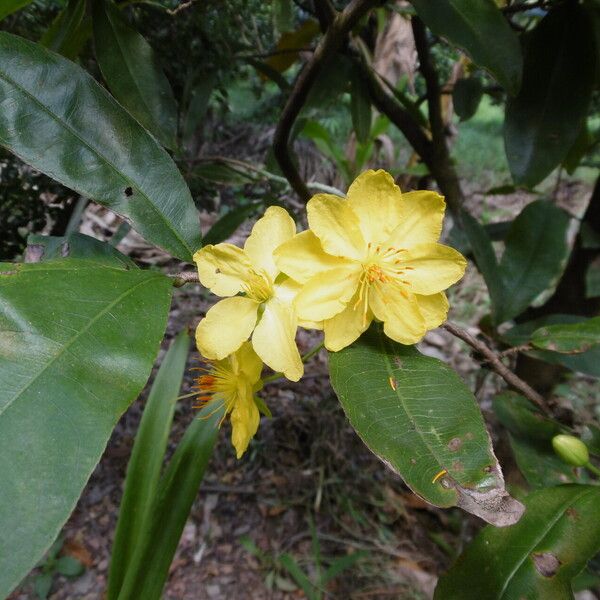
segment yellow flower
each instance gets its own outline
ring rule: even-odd
[[[447,318],[448,302],[443,291],[462,277],[466,266],[465,258],[454,249],[438,243],[446,204],[441,196],[431,191],[416,191],[403,194],[387,172],[370,170],[361,174],[350,186],[346,199],[327,194],[317,194],[308,202],[307,211],[310,230],[300,233],[276,250],[276,265],[285,273],[304,286],[294,301],[299,318],[305,321],[323,322],[326,349],[337,351],[352,343],[369,325],[374,318],[383,322],[386,335],[403,344],[417,343],[428,330],[437,327]]]
[[[252,348],[250,342],[244,342],[237,351],[224,359],[209,363],[209,368],[200,370],[204,370],[205,374],[196,379],[196,388],[199,392],[199,402],[196,408],[203,408],[207,406],[214,406],[215,412],[223,407],[225,411],[219,427],[229,413],[232,427],[232,434],[231,441],[236,450],[237,458],[241,458],[258,429],[260,417],[259,410],[253,393],[262,387],[260,377],[262,369],[262,362]]]
[[[226,297],[211,308],[196,330],[196,343],[201,354],[209,359],[220,360],[234,352],[252,335],[252,347],[264,363],[276,371],[282,372],[289,380],[298,381],[303,373],[303,366],[295,341],[298,320],[293,304],[294,297],[301,287],[281,273],[274,263],[273,252],[280,244],[293,238],[296,232],[295,223],[285,210],[279,207],[269,207],[262,218],[257,221],[243,249],[228,243],[206,246],[194,254],[194,260],[197,264],[200,282],[218,296]]]

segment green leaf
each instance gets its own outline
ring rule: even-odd
[[[351,72],[350,105],[353,128],[358,142],[365,143],[368,139],[371,131],[372,115],[372,110],[370,98],[368,94],[366,86],[357,68],[353,68]]]
[[[423,21],[435,34],[446,38],[452,43],[465,50],[475,63],[489,71],[510,94],[516,94],[521,83],[522,59],[518,38],[498,8],[493,0],[446,0],[442,3],[437,0],[412,0],[412,4]]]
[[[476,77],[461,78],[455,83],[452,94],[454,109],[461,121],[465,121],[471,118],[476,113],[483,95],[483,86],[480,79]]]
[[[600,344],[600,317],[595,317],[572,324],[563,324],[551,325],[543,327],[534,331],[531,337],[531,341],[533,345],[539,348],[567,354],[575,354],[585,352],[594,346]]]
[[[365,444],[392,469],[400,475],[414,492],[432,504],[442,507],[459,506],[488,521],[503,525],[514,522],[520,515],[520,505],[505,492],[501,471],[496,459],[480,412],[472,394],[452,369],[440,361],[420,354],[414,347],[398,344],[386,338],[378,327],[373,327],[357,341],[342,351],[330,354],[330,373],[332,385],[352,425]]]
[[[578,469],[567,464],[558,457],[554,451],[550,442],[533,441],[525,438],[509,435],[509,441],[519,469],[530,486],[535,489],[553,486],[568,483],[575,483],[581,481],[578,476]]]
[[[542,350],[533,350],[525,353],[551,364],[560,364],[574,371],[584,373],[596,377],[600,377],[600,346],[595,346],[589,350],[580,354],[570,355]],[[558,324],[572,324],[584,321],[586,317],[562,314],[555,314],[546,316],[535,320],[520,324],[503,333],[501,338],[511,345],[515,346],[529,343],[532,333],[541,327]]]
[[[528,204],[513,222],[505,241],[505,250],[500,263],[504,285],[506,291],[501,306],[497,306],[498,314],[498,323],[508,320],[520,314],[542,293],[556,285],[564,270],[570,253],[567,237],[570,220],[568,214],[548,201],[539,200]]]
[[[586,122],[584,122],[583,126],[574,142],[563,161],[563,165],[568,175],[572,175],[580,164],[586,154],[594,145],[595,141],[590,133]]]
[[[366,557],[369,553],[365,551],[357,551],[350,554],[336,558],[324,573],[321,580],[322,585],[324,586],[344,571],[345,571],[353,567],[357,562]]]
[[[173,341],[162,362],[151,389],[136,437],[128,467],[111,556],[111,561],[107,597],[116,599],[136,549],[149,525],[148,520],[152,505],[155,500],[177,398],[180,388],[189,351],[190,339],[185,329]]]
[[[119,9],[113,4],[105,0],[92,0],[93,29],[95,53],[103,77],[114,96],[132,115],[166,147],[171,149],[176,148],[177,108],[171,87],[159,64],[154,51],[145,39],[125,21]]]
[[[35,564],[52,543],[74,507],[85,484],[100,458],[113,428],[121,415],[139,393],[147,379],[165,328],[172,287],[170,279],[156,272],[109,267],[88,261],[70,259],[37,264],[5,264],[0,266],[0,455],[4,457],[0,464],[0,564],[0,597],[4,597]]]
[[[147,240],[164,248],[180,259],[191,261],[191,256],[200,246],[199,219],[188,188],[170,157],[142,127],[90,76],[77,65],[31,42],[4,32],[0,32],[0,103],[4,107],[0,114],[0,143],[32,166],[80,193],[129,218],[134,226]]]
[[[273,0],[273,4],[272,8],[274,23],[276,28],[280,33],[285,32],[292,31],[294,27],[294,21],[293,0]]]
[[[45,600],[48,596],[50,592],[52,586],[53,580],[53,573],[43,573],[35,577],[34,582],[34,588],[38,598],[41,600]]]
[[[303,591],[308,600],[319,600],[320,597],[313,584],[300,567],[293,557],[288,553],[284,553],[278,558],[279,562],[293,578]]]
[[[256,211],[259,205],[258,202],[246,205],[239,205],[229,211],[214,223],[204,237],[204,245],[215,244],[222,242],[231,236],[241,225],[248,217]]]
[[[463,210],[462,215],[462,219],[464,230],[467,236],[477,266],[485,281],[489,291],[492,304],[492,314],[494,322],[498,323],[502,310],[504,295],[504,287],[501,272],[491,240],[485,228],[474,218],[467,211]]]
[[[108,243],[80,233],[73,233],[66,236],[46,236],[35,234],[30,234],[27,239],[27,247],[25,257],[25,262],[39,262],[64,258],[74,258],[90,260],[108,266],[120,267],[126,269],[137,268],[136,264],[128,257],[121,253]]]
[[[7,16],[26,6],[32,2],[32,0],[2,0],[2,5],[0,5],[0,20],[4,19]]]
[[[584,10],[576,3],[569,2],[552,9],[548,14],[526,38],[523,84],[518,96],[507,103],[504,134],[506,154],[511,172],[515,183],[532,187],[541,181],[564,160],[582,128],[587,114],[594,85],[596,67],[594,58],[596,53],[592,27]]]
[[[527,511],[518,524],[504,529],[489,527],[484,528],[457,561],[450,571],[440,578],[434,598],[438,600],[492,600],[526,598],[550,600],[566,600],[573,597],[570,582],[585,566],[587,561],[600,549],[600,487],[584,485],[566,485],[539,490],[524,499]]]
[[[600,260],[594,260],[588,267],[586,274],[585,282],[586,288],[586,298],[594,298],[600,296]]]
[[[215,71],[203,74],[203,77],[193,88],[190,95],[190,99],[182,126],[182,136],[184,143],[189,143],[205,116],[207,111],[211,95],[217,82],[217,75]]]
[[[77,577],[81,575],[85,570],[85,566],[80,562],[73,557],[69,556],[61,556],[57,561],[56,566],[56,570],[62,575],[69,577]]]
[[[86,41],[88,40],[91,33],[91,24],[89,19],[84,20],[85,12],[85,0],[69,0],[67,6],[59,13],[41,39],[40,44],[51,50],[60,54],[72,60],[77,57]]]
[[[493,409],[500,423],[512,433],[517,436],[532,440],[549,442],[556,435],[564,432],[564,427],[557,422],[542,415],[532,403],[522,396],[513,391],[506,391],[496,396],[493,401]]]
[[[208,462],[211,457],[218,430],[218,425],[222,412],[210,413],[215,407],[207,407],[188,427],[159,484],[151,512],[120,591],[119,600],[159,600],[168,575],[169,568]]]

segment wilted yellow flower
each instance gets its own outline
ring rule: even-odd
[[[337,351],[352,343],[369,325],[374,318],[383,322],[386,335],[403,344],[417,343],[428,330],[437,327],[447,318],[448,302],[443,291],[462,277],[466,266],[465,258],[454,249],[437,243],[441,232],[445,206],[444,198],[432,191],[416,191],[403,194],[387,172],[370,170],[361,174],[350,186],[346,199],[327,194],[317,194],[308,202],[307,211],[310,230],[300,233],[276,250],[276,265],[285,273],[304,286],[296,297],[295,304],[299,317],[305,321],[322,322],[325,335],[325,345],[329,350]]]
[[[197,378],[196,385],[199,395],[197,408],[214,407],[214,412],[224,407],[224,414],[219,424],[219,428],[229,414],[232,427],[231,441],[236,450],[237,458],[241,457],[258,429],[260,417],[254,394],[262,387],[261,379],[262,363],[249,342],[244,342],[237,351],[222,360],[210,362],[208,368],[199,370],[204,371],[203,375]]]
[[[243,249],[228,243],[206,246],[194,254],[194,260],[197,264],[200,282],[218,296],[227,297],[211,308],[196,330],[196,343],[201,354],[210,359],[220,360],[234,352],[252,335],[252,347],[264,363],[293,381],[299,380],[303,373],[303,366],[295,341],[298,319],[292,302],[299,288],[298,284],[281,274],[274,261],[273,252],[280,244],[291,239],[296,233],[295,223],[285,210],[279,207],[269,207],[262,218],[257,221]]]

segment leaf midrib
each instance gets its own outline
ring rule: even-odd
[[[86,147],[95,155],[111,168],[114,173],[137,190],[140,194],[147,202],[148,206],[159,216],[160,220],[165,223],[166,227],[191,255],[194,251],[181,236],[177,230],[173,228],[170,222],[167,218],[151,200],[149,196],[145,193],[135,181],[120,171],[112,162],[80,136],[77,131],[41,102],[32,94],[13,80],[6,72],[0,70],[0,78],[4,80],[14,87],[39,107],[42,111],[46,113]],[[85,194],[85,190],[75,190]]]
[[[102,317],[124,298],[131,294],[135,289],[158,278],[153,276],[147,278],[131,287],[121,294],[114,300],[107,305],[96,315],[78,332],[63,345],[60,350],[28,383],[17,392],[14,396],[0,411],[0,416],[10,407],[11,407],[18,398],[24,394],[31,385],[52,365],[86,332]]]
[[[569,498],[561,507],[557,512],[557,516],[548,523],[546,527],[543,528],[542,532],[528,548],[518,561],[515,567],[507,577],[504,585],[500,591],[498,598],[498,600],[502,600],[507,589],[511,581],[523,565],[523,564],[532,551],[540,544],[550,531],[563,516],[568,507],[574,504],[586,495],[587,495],[598,491],[593,489],[583,490],[583,491],[573,498]]]

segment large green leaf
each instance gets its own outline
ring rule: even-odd
[[[84,260],[68,259],[63,261],[28,264],[4,264],[0,266],[0,456],[0,538],[0,597],[4,597],[35,564],[51,544],[74,507],[85,484],[101,455],[116,422],[147,380],[165,328],[172,286],[170,279],[156,272],[110,267]]]
[[[491,239],[486,230],[479,222],[466,211],[462,211],[462,223],[472,252],[477,266],[485,281],[489,292],[492,305],[492,315],[495,322],[499,321],[502,310],[504,294],[504,287],[501,272]]]
[[[391,468],[400,474],[413,491],[431,503],[443,507],[458,505],[498,526],[515,522],[521,514],[520,505],[505,492],[501,470],[494,455],[482,417],[472,394],[452,369],[440,361],[420,354],[414,347],[400,345],[386,338],[378,327],[373,327],[349,348],[330,354],[330,372],[332,384],[351,424],[369,448]]]
[[[476,77],[460,78],[454,85],[452,95],[454,110],[461,121],[467,120],[474,116],[479,106],[484,90],[483,85],[480,79]]]
[[[68,4],[57,16],[43,36],[40,42],[43,46],[72,60],[78,55],[82,47],[89,38],[91,33],[91,24],[88,18],[84,20],[85,12],[85,0],[69,0]]]
[[[207,407],[188,427],[158,486],[152,508],[145,525],[142,537],[138,544],[118,597],[119,600],[160,600],[172,560],[184,527],[208,463],[211,457],[218,432],[218,424],[222,415],[221,411],[214,412],[214,407]]]
[[[567,2],[553,9],[526,38],[523,84],[517,97],[507,103],[504,135],[506,152],[510,169],[515,183],[530,186],[536,185],[564,160],[580,132],[587,113],[594,85],[596,66],[595,62],[596,51],[591,23],[584,10],[576,3]]]
[[[524,499],[527,510],[519,523],[504,529],[489,527],[483,529],[447,574],[441,577],[434,596],[436,600],[505,600],[520,599],[567,600],[573,597],[570,582],[585,566],[588,560],[600,550],[600,487],[584,485],[566,485],[539,490]]]
[[[548,201],[539,200],[528,204],[514,221],[505,240],[505,249],[500,264],[505,291],[502,304],[498,309],[498,322],[506,321],[520,314],[541,294],[557,283],[565,268],[570,252],[567,236],[570,219],[566,213]]]
[[[96,56],[103,76],[110,90],[120,103],[149,131],[154,134],[161,143],[169,148],[176,148],[177,108],[170,85],[160,66],[153,50],[144,38],[124,20],[119,9],[111,3],[104,0],[93,0],[92,7],[94,43]]]
[[[507,22],[493,0],[411,0],[419,16],[434,33],[444,37],[467,52],[475,63],[489,71],[510,94],[516,94],[521,83],[522,58],[518,38]]]
[[[170,157],[146,131],[95,81],[77,65],[31,42],[4,32],[0,32],[0,143],[34,167],[82,194],[129,218],[134,226],[145,238],[169,251],[178,258],[188,261],[200,245],[199,219],[187,186]]]
[[[12,13],[18,10],[31,3],[33,0],[2,0],[0,7],[0,20]]]
[[[594,346],[600,344],[600,317],[586,319],[574,324],[563,324],[549,325],[541,328],[534,331],[531,337],[531,341],[533,345],[539,348],[567,354],[573,354],[585,352]]]
[[[574,371],[584,373],[596,377],[600,377],[600,345],[597,345],[583,353],[571,355],[543,350],[536,350],[528,351],[527,354],[553,364],[560,364]],[[533,332],[542,327],[559,324],[573,324],[585,321],[585,317],[563,314],[554,314],[517,325],[502,334],[502,339],[511,345],[516,346],[530,343]]]
[[[137,434],[128,467],[111,556],[111,563],[107,595],[108,599],[116,599],[137,547],[148,525],[148,519],[158,486],[177,398],[180,389],[190,345],[189,334],[184,330],[174,340],[164,358],[152,386]]]

